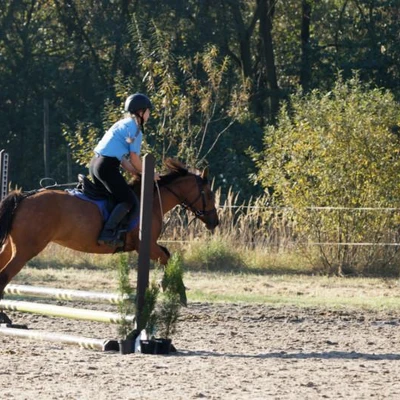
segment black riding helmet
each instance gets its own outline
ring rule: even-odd
[[[140,93],[136,93],[132,95],[131,95],[126,99],[124,109],[126,112],[130,112],[131,114],[135,114],[138,110],[152,109],[152,104],[150,100],[146,95]]]

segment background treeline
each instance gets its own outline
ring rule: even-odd
[[[400,10],[399,0],[187,0],[2,0],[0,10],[0,148],[4,148],[10,153],[12,182],[26,189],[35,188],[45,174],[43,148],[44,102],[49,104],[49,175],[59,182],[74,181],[76,173],[85,170],[83,165],[90,155],[91,146],[110,124],[121,116],[123,98],[132,91],[142,91],[149,94],[156,106],[151,122],[146,130],[148,148],[155,152],[160,163],[163,156],[176,156],[193,165],[210,164],[218,186],[224,190],[232,186],[245,200],[260,193],[260,188],[249,181],[249,174],[257,175],[258,169],[247,149],[264,154],[263,138],[278,121],[280,104],[300,87],[304,94],[315,89],[326,93],[334,87],[340,70],[342,79],[347,80],[357,69],[359,82],[371,82],[373,86],[390,90],[396,100],[400,94],[400,34],[399,30]]]

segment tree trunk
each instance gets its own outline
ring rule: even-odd
[[[240,9],[237,5],[230,2],[231,10],[235,20],[237,28],[237,34],[240,47],[240,56],[241,66],[244,77],[249,78],[253,78],[253,73],[251,59],[251,46],[250,39],[252,35],[254,27],[250,26],[247,30],[241,14]]]
[[[127,31],[127,23],[129,14],[128,11],[128,7],[131,0],[122,0],[120,6],[119,26],[116,27],[115,49],[114,50],[112,66],[111,71],[111,77],[115,77],[120,63],[121,53],[123,42],[124,35]]]
[[[279,89],[277,79],[272,36],[272,21],[274,10],[274,2],[269,0],[258,0],[258,3],[260,11],[260,27],[259,31],[261,46],[262,63],[261,68],[265,75],[262,80],[265,82],[266,87],[265,94],[263,90],[259,91],[264,99],[266,96],[267,106],[267,115],[270,122],[274,121],[278,112],[279,106]]]
[[[310,38],[310,21],[312,8],[309,0],[302,0],[302,9],[301,32],[301,56],[300,79],[300,83],[303,89],[307,92],[310,87],[311,77],[312,77],[311,72],[310,56],[311,50],[309,42]]]

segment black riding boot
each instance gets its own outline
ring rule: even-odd
[[[127,203],[120,203],[115,206],[112,212],[104,226],[102,231],[98,239],[98,244],[102,245],[104,244],[108,245],[112,247],[121,247],[124,245],[123,241],[119,239],[118,234],[117,228],[119,224],[130,210]]]

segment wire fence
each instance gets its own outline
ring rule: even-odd
[[[245,245],[280,248],[281,247],[292,247],[298,245],[319,246],[364,247],[368,246],[393,247],[400,247],[400,209],[392,207],[307,207],[296,209],[289,207],[277,207],[254,205],[240,205],[226,204],[218,207],[218,211],[220,218],[220,225],[216,230],[215,235],[225,237]],[[164,230],[161,241],[167,243],[187,243],[204,236],[204,228],[199,221],[192,222],[191,217],[177,207],[169,213],[169,218],[165,221]]]
[[[220,223],[213,234],[207,233],[202,223],[198,220],[192,221],[188,214],[179,208],[172,210],[164,227],[164,231],[160,241],[177,247],[195,245],[197,241],[205,240],[211,241],[216,240],[241,254],[246,250],[253,250],[260,254],[289,254],[295,252],[308,261],[317,273],[338,274],[346,273],[375,274],[385,270],[389,274],[398,274],[400,263],[400,209],[380,207],[307,207],[299,209],[284,207],[252,206],[238,206],[234,204],[226,204],[218,208]]]

